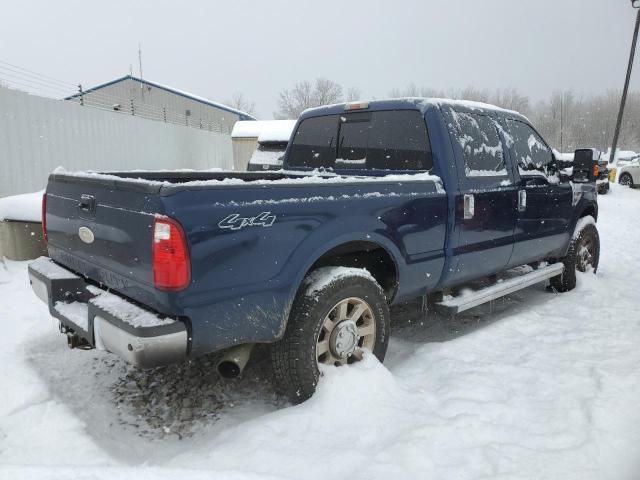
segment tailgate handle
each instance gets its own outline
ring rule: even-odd
[[[78,208],[85,211],[93,212],[95,208],[95,197],[90,195],[84,194],[81,197],[80,201],[78,204]]]

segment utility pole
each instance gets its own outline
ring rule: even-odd
[[[635,28],[631,48],[625,82],[622,94],[620,106],[611,149],[611,153],[609,159],[609,163],[613,163],[615,159],[615,155],[617,147],[627,96],[635,54],[638,35],[640,27],[640,11],[639,9],[636,18]],[[631,0],[633,8],[640,9],[640,0]]]
[[[560,147],[561,152],[564,152],[563,145],[563,111],[564,95],[564,91],[565,90],[561,91],[560,104]]]
[[[141,43],[139,43],[138,53],[139,55],[139,68],[140,82],[141,98],[144,103],[144,94],[143,77],[142,62]]]

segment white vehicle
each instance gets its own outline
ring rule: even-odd
[[[618,183],[633,188],[640,185],[640,156],[637,156],[618,168]]]
[[[288,144],[288,140],[284,141],[263,141],[259,140],[256,150],[253,153],[249,161],[247,168],[248,171],[279,170],[282,169],[284,155]]]

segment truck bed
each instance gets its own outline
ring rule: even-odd
[[[414,297],[437,282],[443,267],[447,212],[447,198],[438,177],[422,173],[349,177],[345,176],[273,172],[159,172],[55,173],[51,175],[47,190],[47,221],[50,258],[101,286],[111,289],[164,315],[186,315],[191,326],[194,352],[202,353],[249,341],[272,341],[280,335],[286,322],[282,316],[295,295],[295,287],[311,265],[309,261],[348,239],[361,245],[381,245],[396,257],[404,259],[397,274],[407,279],[392,293],[399,298]],[[176,293],[154,289],[152,274],[152,225],[156,215],[168,216],[178,221],[184,230],[189,247],[192,279],[187,289]],[[83,226],[95,234],[95,241],[88,244],[81,240],[79,230]],[[93,211],[87,211],[79,206],[87,196],[94,199]]]

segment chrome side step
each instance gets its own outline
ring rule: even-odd
[[[494,285],[466,294],[455,297],[449,298],[435,304],[435,308],[438,312],[451,315],[459,313],[525,288],[561,274],[565,266],[561,263],[555,263],[522,275],[508,279]]]

